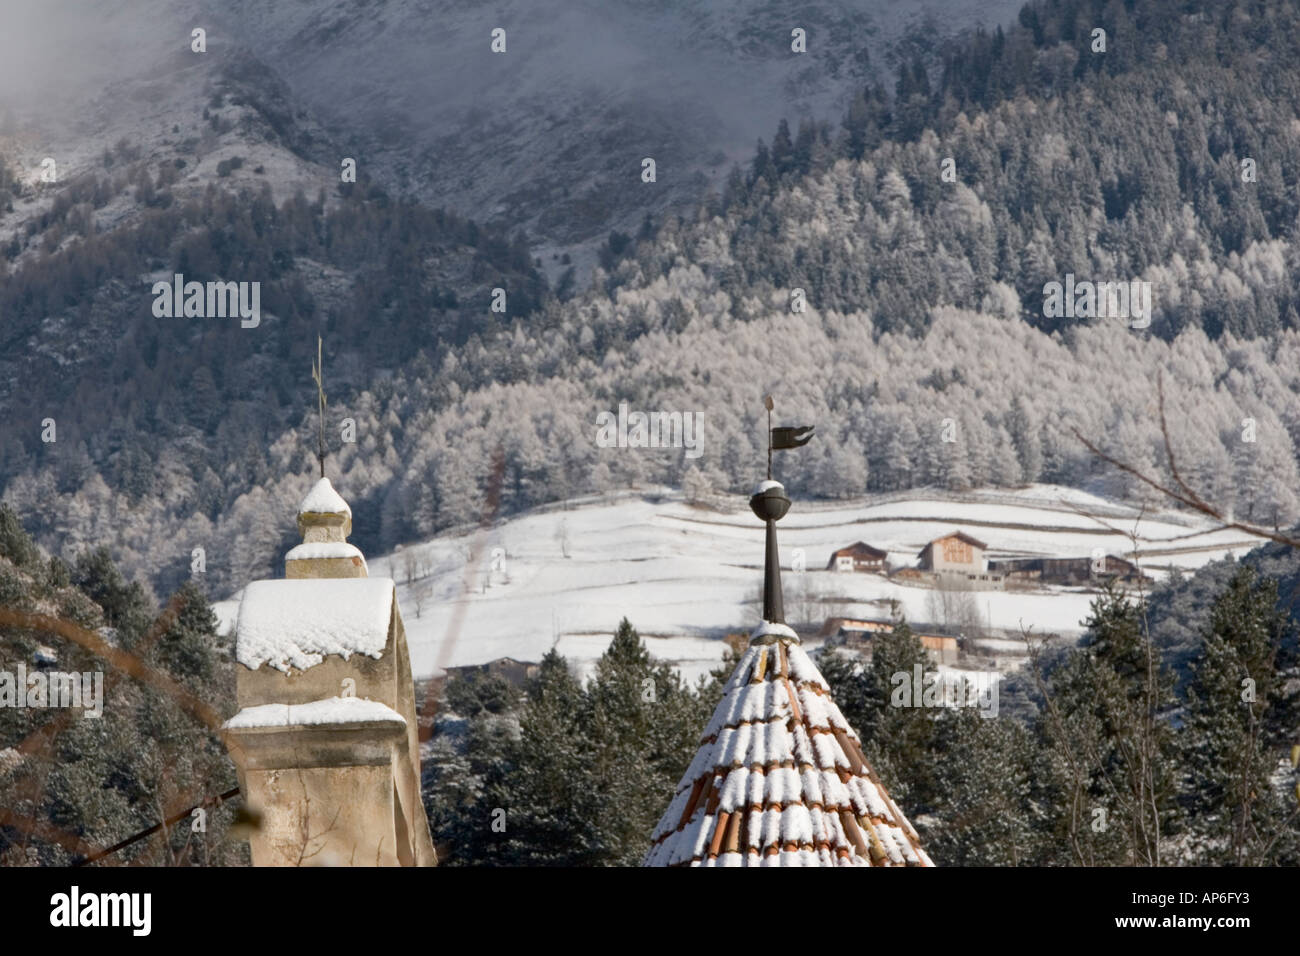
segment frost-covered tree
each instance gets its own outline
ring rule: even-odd
[[[1006,424],[1014,447],[1023,480],[1031,483],[1038,480],[1043,471],[1044,461],[1041,439],[1041,423],[1024,394],[1017,394],[1013,400]]]

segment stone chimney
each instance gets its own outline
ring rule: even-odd
[[[249,839],[254,865],[436,865],[436,860],[421,799],[417,719],[413,683],[403,625],[391,578],[369,579],[362,552],[345,541],[351,529],[351,510],[325,477],[320,479],[301,504],[297,521],[304,542],[286,554],[286,579],[252,582],[245,590],[238,617],[236,636],[238,712],[225,724],[224,733],[248,808],[261,819]]]

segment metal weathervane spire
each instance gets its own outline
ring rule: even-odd
[[[763,402],[768,414],[768,461],[767,480],[758,487],[750,499],[751,510],[759,519],[764,521],[766,530],[766,553],[764,583],[764,601],[763,620],[771,624],[784,624],[779,554],[776,535],[776,524],[788,511],[790,503],[782,485],[772,478],[772,451],[785,450],[801,447],[809,442],[815,426],[771,427],[771,419],[774,403],[771,395],[766,395]]]
[[[319,465],[320,477],[325,477],[324,466],[326,454],[324,432],[324,418],[327,401],[323,388],[322,340],[318,333],[318,354],[312,368],[312,377],[318,389],[318,450],[317,454]]]
[[[771,419],[774,403],[770,394],[764,396],[764,404],[768,414],[768,446],[767,479],[772,481],[772,450],[787,450],[803,446],[810,441],[815,426],[784,427],[772,428]]]

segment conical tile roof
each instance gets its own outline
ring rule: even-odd
[[[859,739],[831,697],[829,687],[792,630],[783,624],[762,622],[725,686],[723,697],[704,732],[697,754],[678,786],[675,797],[655,829],[645,866],[876,866],[933,866],[915,831],[864,759]]]

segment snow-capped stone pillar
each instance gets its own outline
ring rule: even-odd
[[[290,550],[284,559],[287,578],[342,578],[367,576],[366,564],[360,550],[345,541],[351,531],[351,509],[333,488],[328,478],[321,477],[301,504],[297,520],[303,543]]]
[[[297,520],[304,541],[286,555],[286,580],[253,581],[244,591],[236,627],[238,713],[224,724],[225,741],[236,766],[247,807],[261,818],[249,839],[254,866],[360,865],[436,865],[436,859],[421,798],[417,715],[408,649],[392,579],[368,577],[363,555],[345,540],[351,528],[351,509],[323,477],[303,501]]]

